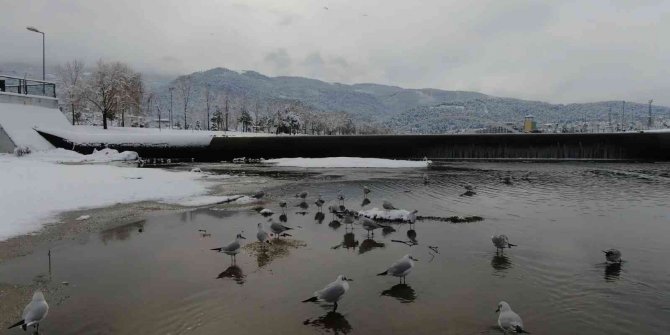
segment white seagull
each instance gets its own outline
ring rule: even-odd
[[[414,265],[414,261],[419,261],[410,255],[406,255],[391,265],[387,270],[383,272],[378,274],[378,276],[382,276],[389,275],[399,277],[402,284],[406,276],[411,272]]]
[[[510,248],[517,245],[509,243],[509,240],[507,236],[503,234],[499,235],[495,235],[491,237],[492,242],[496,248],[496,251],[503,251],[504,248]]]
[[[373,237],[374,235],[374,230],[381,228],[386,228],[387,226],[386,225],[382,225],[378,223],[373,220],[366,217],[360,217],[360,222],[365,230],[369,232],[368,233],[372,232]]]
[[[240,242],[241,239],[246,239],[245,237],[240,234],[237,234],[235,240],[231,242],[227,245],[222,247],[210,249],[211,250],[225,253],[225,254],[229,255],[234,258],[234,256],[240,252],[241,245]]]
[[[415,223],[417,218],[416,215],[418,212],[418,210],[414,209],[408,216],[408,221],[410,224],[414,224]]]
[[[269,243],[269,236],[267,232],[263,229],[263,225],[262,223],[258,223],[257,228],[258,226],[258,231],[256,235],[258,241],[262,243],[260,244]]]
[[[353,281],[347,278],[343,275],[339,275],[335,281],[329,284],[322,289],[313,293],[315,294],[311,298],[301,301],[304,302],[311,302],[324,301],[330,303],[334,303],[334,307],[333,311],[336,311],[338,306],[338,302],[342,297],[349,289],[349,285],[348,281]]]
[[[498,305],[498,309],[495,311],[499,313],[498,320],[498,325],[505,333],[509,332],[518,333],[529,333],[523,329],[523,322],[520,316],[512,310],[508,303],[502,300]]]
[[[277,237],[282,233],[288,230],[291,230],[292,228],[285,226],[280,223],[276,222],[273,219],[271,222],[270,228],[271,230]]]
[[[9,329],[19,326],[21,326],[24,331],[26,330],[28,326],[34,326],[37,332],[39,332],[39,323],[46,317],[48,313],[49,307],[46,301],[42,292],[38,290],[34,293],[31,301],[24,309],[22,315],[22,320],[16,323],[8,328]]]
[[[620,263],[622,262],[621,257],[621,253],[619,250],[615,249],[609,249],[607,250],[603,250],[603,253],[605,253],[606,259],[609,262],[616,263]]]

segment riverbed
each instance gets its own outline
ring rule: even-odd
[[[36,245],[32,253],[0,262],[0,281],[4,286],[43,286],[52,309],[40,328],[41,334],[112,334],[311,333],[501,334],[496,325],[498,301],[505,300],[523,318],[527,330],[536,334],[663,334],[670,325],[670,243],[670,218],[668,194],[670,164],[551,163],[448,163],[425,169],[283,168],[260,165],[203,164],[197,166],[210,173],[256,176],[275,179],[260,202],[246,206],[217,205],[187,210],[150,212],[134,222],[48,244]],[[330,205],[338,205],[337,194],[345,195],[344,206],[352,210],[380,208],[384,199],[405,210],[417,209],[420,216],[415,225],[392,223],[393,231],[376,231],[373,238],[358,224],[351,228],[331,222],[338,219],[325,210]],[[266,251],[254,246],[257,224],[269,220],[257,211],[267,207],[276,213],[270,217],[279,222],[279,199],[288,201],[285,224],[295,229]],[[300,302],[342,274],[354,280],[335,313],[331,305]],[[376,276],[405,253],[420,259],[403,286],[397,278]],[[240,232],[246,245],[235,260],[211,249],[229,243]],[[493,234],[506,234],[516,246],[498,255],[490,240]],[[607,265],[602,250],[610,248],[622,250],[624,262],[618,266]],[[457,224],[437,219],[455,216],[482,216],[482,221]],[[302,191],[309,192],[306,209],[296,206],[302,201],[294,195]],[[313,203],[319,193],[326,202],[322,215]],[[370,187],[369,204],[364,204],[363,185]],[[474,185],[474,194],[465,194],[464,184]],[[27,301],[12,301],[19,311]]]

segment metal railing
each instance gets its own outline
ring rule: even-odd
[[[0,92],[7,92],[20,94],[52,97],[56,98],[55,83],[46,81],[1,75],[0,76]]]

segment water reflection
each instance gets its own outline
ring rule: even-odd
[[[303,209],[306,209],[310,206],[306,203],[308,202],[303,201],[297,206]]]
[[[359,241],[356,240],[355,234],[354,235],[353,231],[350,232],[346,232],[343,237],[343,242],[331,248],[334,249],[340,249],[338,248],[343,247],[346,249],[354,249],[359,246]]]
[[[341,223],[337,220],[333,220],[327,225],[330,227],[334,230],[338,229],[341,225]]]
[[[416,245],[417,244],[418,244],[417,238],[417,234],[416,230],[412,229],[409,229],[407,232],[407,236],[410,241],[411,242]]]
[[[245,275],[244,275],[242,270],[238,265],[234,264],[232,264],[217,276],[217,279],[228,278],[233,279],[236,283],[240,285],[244,284],[245,280]]]
[[[396,299],[402,303],[411,303],[415,301],[416,297],[415,290],[408,285],[403,283],[404,284],[397,284],[393,286],[389,289],[382,291],[381,296],[388,296],[392,297]]]
[[[387,226],[382,228],[382,236],[386,236],[396,231],[392,226]]]
[[[113,240],[117,240],[121,241],[126,240],[131,237],[131,232],[137,229],[137,233],[142,233],[144,230],[145,219],[137,222],[102,231],[100,234],[100,238],[102,242],[106,244],[109,241]]]
[[[323,222],[325,218],[325,214],[322,212],[317,212],[314,217],[314,220],[318,222],[319,224],[323,223]]]
[[[305,320],[302,324],[308,325],[336,334],[346,334],[350,333],[353,329],[350,324],[343,315],[337,312],[330,311],[325,315],[311,320],[309,319]]]
[[[362,254],[370,251],[376,248],[384,248],[385,244],[380,242],[376,242],[375,240],[368,238],[363,241],[360,245],[359,250],[359,254]]]
[[[495,254],[492,259],[491,262],[491,266],[496,270],[501,271],[506,270],[512,267],[512,264],[511,259],[503,254]]]
[[[285,214],[281,214],[279,217],[280,222],[285,222],[283,223],[287,222],[287,215]]]
[[[362,208],[363,207],[371,203],[371,202],[368,198],[364,198],[361,204]]]
[[[604,276],[605,280],[609,282],[615,281],[619,279],[621,272],[621,263],[609,263],[605,265],[605,269]]]

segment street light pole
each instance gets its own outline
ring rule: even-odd
[[[30,31],[42,34],[43,40],[43,74],[42,78],[43,84],[43,95],[46,95],[46,87],[44,82],[45,80],[45,33],[32,26],[28,26],[26,29]]]

